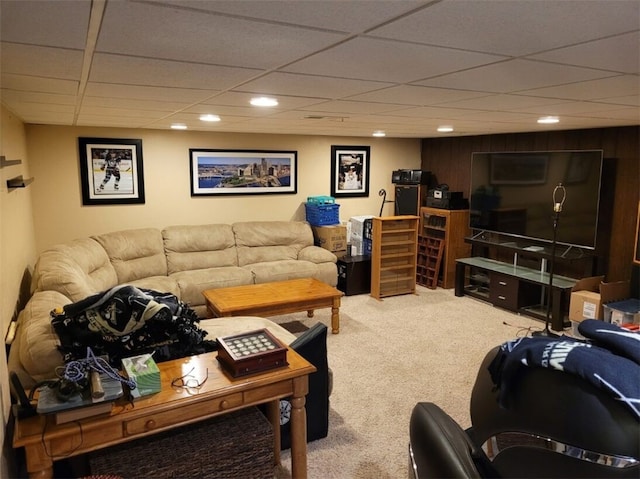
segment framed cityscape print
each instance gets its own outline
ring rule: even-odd
[[[232,195],[271,194],[295,194],[297,190],[297,151],[228,150],[212,149],[190,149],[190,166],[191,196]]]
[[[83,205],[145,204],[143,165],[142,140],[138,139],[89,138],[79,137],[79,149],[81,184]]]
[[[369,180],[370,146],[339,146],[331,145],[331,196],[336,197],[369,197]]]

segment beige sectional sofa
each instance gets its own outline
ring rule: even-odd
[[[213,288],[312,277],[334,286],[337,282],[336,255],[315,245],[311,228],[306,222],[265,221],[222,224],[172,226],[161,229],[148,228],[119,231],[76,240],[51,247],[39,256],[32,276],[32,296],[19,316],[15,338],[10,349],[9,370],[18,372],[26,387],[31,382],[51,378],[56,366],[62,364],[62,357],[57,349],[58,339],[50,324],[50,311],[121,284],[129,284],[143,288],[172,293],[193,308],[202,319],[208,316],[202,291]],[[292,337],[274,323],[254,318],[253,322],[226,321],[226,327],[216,319],[201,321],[200,326],[210,331],[209,338],[242,331],[259,324],[269,326],[288,343]]]

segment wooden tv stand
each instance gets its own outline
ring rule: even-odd
[[[487,258],[471,257],[456,260],[456,272],[455,295],[459,297],[467,295],[490,302],[494,305],[539,319],[546,319],[546,307],[545,303],[546,293],[549,283],[549,273],[521,266],[506,263]],[[578,280],[554,274],[552,288],[552,306],[550,327],[557,331],[562,331],[565,326],[565,316],[568,309],[571,290]]]

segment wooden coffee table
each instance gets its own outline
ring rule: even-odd
[[[307,478],[306,420],[305,397],[308,392],[308,375],[316,371],[315,367],[293,350],[287,349],[288,366],[234,380],[221,369],[214,352],[159,363],[162,391],[129,402],[124,398],[117,400],[110,413],[57,425],[53,415],[40,415],[16,420],[12,446],[25,448],[27,470],[31,478],[52,478],[54,461],[144,437],[240,409],[259,404],[266,404],[269,418],[274,428],[274,463],[280,464],[279,398],[291,397],[291,458],[292,478]],[[187,372],[202,381],[202,386],[198,388],[172,386],[172,382]]]
[[[308,317],[313,317],[314,309],[331,308],[331,325],[333,334],[339,334],[339,310],[342,292],[318,280],[311,278],[301,279],[214,289],[203,291],[209,312],[215,317],[242,316],[271,316],[296,312],[307,311]]]

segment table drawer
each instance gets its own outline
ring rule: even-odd
[[[211,414],[242,405],[243,401],[243,397],[242,393],[234,394],[199,403],[182,406],[170,411],[150,414],[124,423],[124,435],[127,436],[142,434],[174,425],[180,424],[196,418],[200,418]]]
[[[490,299],[491,303],[497,306],[514,311],[518,309],[518,294],[519,282],[516,278],[509,276],[492,272],[490,275]]]

